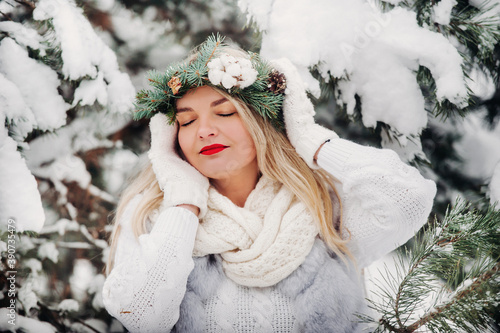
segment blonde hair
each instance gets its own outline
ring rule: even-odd
[[[312,170],[307,164],[297,153],[285,134],[276,130],[271,123],[250,109],[246,104],[230,95],[224,91],[217,89],[219,93],[225,97],[235,105],[256,146],[258,167],[262,174],[284,184],[308,208],[319,227],[321,237],[331,250],[344,260],[346,255],[353,259],[346,245],[348,241],[343,239],[340,233],[342,229],[342,205],[334,184],[332,176],[323,170]],[[334,222],[332,199],[339,201],[340,217],[338,223]],[[331,198],[329,188],[334,192],[335,198]]]
[[[159,207],[163,199],[163,193],[160,188],[150,162],[148,162],[147,167],[142,170],[133,180],[130,185],[125,188],[116,207],[112,221],[113,226],[113,230],[110,236],[110,249],[108,256],[106,267],[106,276],[110,273],[114,265],[114,262],[118,239],[121,231],[121,226],[119,222],[122,218],[125,209],[130,201],[138,194],[143,194],[131,216],[133,232],[136,237],[146,232],[146,223],[150,214]]]
[[[341,235],[342,225],[342,206],[331,175],[322,170],[312,170],[296,152],[285,134],[276,130],[270,122],[259,115],[240,100],[229,95],[226,91],[212,87],[234,104],[243,122],[254,142],[256,149],[258,166],[261,173],[266,176],[281,183],[294,193],[297,198],[304,203],[311,213],[320,230],[320,236],[330,249],[344,261],[346,255],[353,261],[353,257],[346,246],[347,240],[342,239]],[[118,238],[121,230],[119,222],[127,205],[135,195],[142,193],[143,195],[132,215],[132,228],[136,237],[147,232],[146,223],[150,214],[159,207],[163,199],[163,194],[160,188],[150,162],[147,167],[142,171],[124,191],[118,203],[113,221],[114,226],[110,239],[111,244],[106,269],[106,274],[110,273],[113,267]],[[338,222],[334,221],[334,213],[329,188],[333,190],[335,196],[334,200],[338,200],[340,212],[336,212],[340,217]]]

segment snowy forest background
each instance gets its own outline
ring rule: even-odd
[[[340,136],[364,144],[393,149],[405,160],[438,184],[438,193],[427,231],[398,251],[402,263],[390,261],[384,274],[371,271],[366,276],[387,276],[381,290],[372,294],[379,317],[373,320],[379,331],[409,332],[426,329],[437,332],[498,332],[500,301],[499,245],[500,215],[493,205],[500,199],[500,0],[314,0],[212,0],[77,0],[0,0],[0,117],[5,125],[0,128],[0,247],[2,254],[0,282],[0,331],[22,332],[123,332],[123,327],[104,310],[101,295],[112,218],[120,193],[130,178],[148,161],[145,153],[149,148],[148,120],[132,121],[134,94],[147,86],[145,71],[162,68],[185,57],[188,51],[218,31],[244,48],[259,52],[268,59],[286,56],[297,65],[317,106],[317,121],[335,130]],[[444,258],[452,268],[447,276],[440,261],[432,261],[419,275],[408,278],[408,263],[424,251],[424,258]],[[12,274],[15,270],[16,326],[10,324],[9,293]],[[401,312],[408,311],[404,325],[394,315],[394,298],[412,298]],[[424,284],[410,283],[407,295],[400,283],[423,277]],[[466,251],[458,245],[456,235],[467,235]],[[455,229],[444,235],[441,230],[453,224]],[[368,288],[376,290],[377,281],[367,281]],[[418,244],[434,244],[430,250]]]

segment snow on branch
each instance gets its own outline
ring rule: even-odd
[[[85,168],[84,162],[72,154],[99,146],[113,147],[113,143],[106,139],[109,130],[116,130],[119,125],[123,126],[132,113],[135,90],[128,75],[120,71],[116,55],[99,37],[74,0],[41,0],[36,2],[21,1],[10,5],[11,9],[1,6],[2,12],[8,14],[29,3],[24,22],[4,21],[0,23],[0,100],[0,116],[7,127],[1,132],[0,153],[2,160],[0,171],[2,179],[0,217],[3,225],[10,218],[15,218],[18,223],[18,229],[40,231],[45,219],[40,194],[33,174],[53,181],[61,195],[62,204],[68,201],[63,198],[67,191],[60,180],[71,178],[79,183],[82,189],[90,185],[90,175]],[[67,133],[63,130],[73,123],[68,124],[67,112],[72,112],[85,105],[92,106],[97,105],[114,115],[106,122],[95,122],[97,117],[87,114],[85,123],[76,123],[70,128],[78,130],[70,137],[64,136],[58,140],[53,140],[57,135]],[[25,139],[35,131],[35,139],[26,144]],[[67,204],[73,218],[77,213]],[[51,150],[46,144],[52,141]],[[124,118],[117,121],[115,115]]]
[[[399,253],[395,268],[382,274],[382,280],[375,282],[378,295],[383,295],[383,301],[370,299],[371,307],[381,315],[381,319],[365,317],[368,322],[376,322],[379,326],[374,332],[415,332],[423,330],[431,332],[472,332],[487,331],[491,322],[490,314],[497,312],[500,299],[500,263],[498,259],[500,251],[500,212],[490,205],[484,212],[472,209],[470,204],[458,200],[453,208],[449,209],[442,221],[437,221],[424,232],[417,243],[404,254]]]
[[[240,8],[247,12],[249,20],[254,22],[263,33],[261,53],[266,58],[288,57],[299,69],[311,93],[316,96],[320,95],[319,83],[308,71],[315,68],[326,82],[332,77],[340,80],[338,84],[338,104],[346,106],[348,114],[353,114],[356,106],[355,96],[359,96],[362,104],[362,120],[365,127],[376,127],[378,122],[382,122],[406,137],[418,136],[427,124],[427,114],[424,103],[424,97],[417,81],[417,72],[420,65],[429,69],[435,81],[437,102],[449,101],[460,109],[468,105],[468,93],[462,68],[463,60],[455,46],[443,35],[419,26],[415,13],[405,8],[397,7],[384,12],[375,1],[354,0],[350,1],[334,0],[305,1],[301,0],[277,0],[272,3],[266,0],[252,1],[239,1]],[[435,16],[444,22],[449,8],[442,8]],[[446,3],[449,7],[454,3]]]
[[[17,150],[17,144],[12,138],[8,137],[4,127],[0,127],[0,184],[2,184],[0,191],[0,230],[7,226],[7,222],[11,219],[15,221],[16,229],[20,232],[27,230],[40,231],[45,220],[45,216],[37,186],[36,181],[27,166],[25,161]]]
[[[92,105],[96,100],[101,104],[108,104],[108,109],[112,112],[126,113],[132,110],[132,103],[135,91],[130,80],[129,76],[119,71],[116,55],[97,35],[89,22],[82,13],[82,9],[77,7],[74,1],[58,0],[41,0],[37,5],[33,13],[33,18],[40,21],[51,20],[54,28],[54,38],[61,48],[63,64],[62,72],[65,77],[71,80],[76,80],[84,78],[90,78],[83,81],[75,93],[74,105],[82,100],[82,105]],[[100,95],[96,93],[96,89],[101,89]],[[106,85],[103,80],[107,81]]]

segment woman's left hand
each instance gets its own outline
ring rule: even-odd
[[[338,138],[338,136],[335,132],[315,123],[314,118],[315,111],[312,103],[307,96],[303,81],[295,66],[285,57],[280,59],[272,60],[270,63],[273,68],[285,75],[286,83],[285,98],[283,104],[283,108],[285,125],[288,138],[298,153],[306,162],[310,167],[315,169],[319,168],[314,161],[314,157],[321,145],[329,139]]]

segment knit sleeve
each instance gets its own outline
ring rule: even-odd
[[[121,229],[117,244],[114,267],[104,283],[103,292],[103,302],[108,312],[117,319],[131,332],[169,332],[179,318],[179,307],[185,293],[187,279],[194,266],[192,254],[196,232],[198,225],[198,218],[191,212],[183,208],[175,207],[167,208],[159,214],[156,222],[149,233],[141,235],[137,240],[133,234],[131,220],[132,214],[140,198],[139,195],[132,199],[126,208],[120,221]]]
[[[342,203],[343,225],[349,232],[343,231],[343,237],[347,239],[350,235],[349,248],[355,257],[360,268],[364,267],[408,241],[426,222],[432,208],[434,196],[436,195],[436,184],[431,180],[427,180],[414,168],[402,162],[394,151],[363,146],[343,139],[333,139],[322,147],[318,155],[317,163],[323,169],[338,179],[339,183],[337,187]]]

